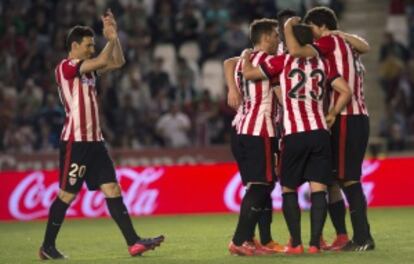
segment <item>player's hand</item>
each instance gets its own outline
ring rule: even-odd
[[[238,88],[234,87],[233,88],[229,88],[227,100],[228,105],[234,109],[237,110],[237,109],[240,105],[242,100],[240,93],[236,90]]]
[[[114,27],[106,17],[102,16],[101,15],[101,19],[103,23],[103,34],[104,36],[108,41],[117,39],[118,35],[117,36],[117,32]]]
[[[332,32],[330,33],[338,36],[339,36],[343,38],[345,38],[345,36],[344,32],[343,32],[339,30],[333,30],[329,32]]]
[[[299,24],[301,20],[301,18],[297,16],[296,16],[289,18],[285,23],[284,27],[291,26],[293,26]]]
[[[333,113],[328,113],[325,118],[326,120],[327,125],[329,129],[332,127],[336,119],[336,115],[332,114]]]
[[[249,59],[253,50],[249,48],[245,49],[242,51],[241,57],[245,59]]]
[[[106,24],[107,23],[108,23],[113,26],[116,31],[117,31],[117,23],[111,10],[112,9],[108,9],[105,14],[104,16]]]

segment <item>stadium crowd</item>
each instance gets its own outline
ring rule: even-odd
[[[379,57],[380,69],[380,82],[385,101],[385,112],[380,125],[379,136],[386,138],[387,149],[390,151],[397,151],[407,149],[410,141],[414,143],[414,60],[412,51],[414,48],[414,1],[392,0],[390,3],[389,15],[382,45],[381,45]]]
[[[176,0],[88,0],[78,1],[26,0],[4,0],[0,4],[0,151],[12,153],[30,153],[34,151],[57,149],[65,114],[58,95],[54,78],[54,67],[65,55],[65,35],[71,26],[81,24],[91,26],[96,32],[97,51],[101,49],[104,42],[99,21],[101,15],[109,6],[119,21],[119,34],[127,62],[123,69],[113,74],[100,76],[98,85],[102,108],[101,121],[105,138],[111,147],[128,148],[203,146],[228,142],[233,111],[226,105],[224,83],[214,89],[222,91],[217,94],[200,81],[203,67],[207,62],[216,60],[219,66],[223,59],[238,54],[248,45],[247,26],[255,17],[274,17],[279,9],[290,8],[303,14],[304,10],[318,4],[328,5],[340,15],[343,9],[343,0],[240,0],[236,6],[232,0],[196,0],[192,1]],[[156,52],[158,46],[173,47],[174,64],[167,65],[164,57]],[[181,48],[190,42],[197,56],[181,56]]]

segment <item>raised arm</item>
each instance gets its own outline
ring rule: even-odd
[[[242,101],[240,92],[238,90],[234,77],[234,73],[236,66],[237,62],[239,59],[239,57],[234,57],[232,58],[226,59],[223,64],[225,78],[228,89],[227,97],[227,101],[228,105],[234,109],[236,109],[240,106],[241,102]]]
[[[344,108],[347,105],[351,98],[352,94],[349,86],[345,80],[341,77],[339,77],[332,81],[331,85],[333,89],[339,93],[339,96],[337,102],[329,112],[326,117],[326,121],[329,128],[334,124],[336,117]]]
[[[101,18],[104,25],[103,32],[104,36],[108,41],[105,47],[98,56],[92,59],[88,59],[83,61],[79,69],[80,74],[83,74],[89,72],[97,71],[102,69],[108,66],[110,62],[115,44],[116,44],[117,36],[116,32],[112,26],[105,22],[105,18],[102,16]]]
[[[99,75],[100,74],[114,70],[122,67],[125,63],[125,59],[121,44],[117,34],[117,37],[115,41],[113,50],[107,65],[103,68],[98,71]],[[115,19],[111,11],[112,10],[108,10],[104,18],[106,22],[103,22],[109,25],[107,26],[112,26],[116,33],[117,31],[117,24]]]
[[[301,58],[310,57],[314,57],[318,55],[317,51],[310,45],[301,46],[295,37],[293,31],[293,26],[299,24],[301,18],[297,17],[292,17],[287,20],[284,27],[285,37],[286,41],[286,45],[290,55],[294,57],[303,57]]]
[[[362,54],[367,53],[370,51],[370,46],[368,42],[366,40],[359,36],[354,34],[350,34],[342,31],[336,30],[337,31],[332,31],[332,33],[340,36],[346,40],[356,51]]]

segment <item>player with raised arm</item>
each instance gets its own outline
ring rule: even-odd
[[[275,56],[261,63],[259,67],[255,67],[249,62],[250,52],[245,50],[244,59],[243,75],[247,80],[270,79],[279,78],[284,115],[283,120],[284,134],[282,139],[281,168],[281,182],[283,194],[283,211],[291,238],[286,253],[291,254],[300,254],[304,252],[302,244],[300,226],[300,211],[296,189],[305,181],[309,181],[311,190],[311,238],[308,253],[314,253],[320,252],[320,238],[327,212],[326,189],[331,182],[331,154],[330,137],[328,129],[333,123],[336,116],[348,102],[351,96],[349,88],[344,79],[339,76],[334,68],[324,59],[318,56],[314,56],[307,59],[295,58],[289,54]],[[326,89],[326,82],[330,83],[339,94],[338,100],[325,118],[323,110],[323,100]],[[296,27],[295,37],[304,45],[312,42],[312,34],[309,27],[302,25]]]
[[[85,180],[89,190],[101,190],[105,197],[109,212],[121,231],[127,243],[129,254],[133,256],[139,255],[148,250],[160,245],[164,240],[163,236],[146,239],[139,237],[134,229],[128,212],[123,200],[120,187],[117,180],[113,163],[105,146],[99,119],[99,107],[97,98],[96,81],[97,75],[120,68],[125,62],[123,52],[118,38],[116,21],[109,9],[105,15],[101,17],[103,24],[103,34],[107,41],[106,45],[97,57],[92,58],[95,51],[94,33],[91,28],[83,26],[75,26],[69,30],[66,41],[68,52],[68,57],[60,62],[55,69],[55,75],[58,87],[58,91],[66,113],[65,123],[61,134],[60,155],[59,193],[49,209],[49,215],[43,243],[39,251],[40,259],[61,259],[66,257],[56,248],[55,241],[65,217],[66,212],[72,202],[76,198]]]
[[[232,151],[238,164],[243,184],[246,188],[246,192],[242,202],[238,224],[233,238],[229,245],[230,254],[241,255],[254,255],[266,253],[275,253],[275,246],[270,233],[270,227],[272,219],[272,204],[271,193],[273,189],[275,180],[274,161],[275,132],[274,121],[275,110],[274,105],[276,99],[269,81],[248,82],[244,80],[241,72],[242,62],[239,58],[235,70],[229,71],[225,61],[225,71],[226,79],[229,85],[229,94],[233,90],[240,98],[240,102],[232,106],[239,108],[233,123],[235,131],[232,137]],[[253,22],[250,27],[250,37],[255,49],[252,59],[254,64],[258,64],[277,51],[277,21],[268,19],[260,19]],[[262,245],[251,244],[255,226],[258,222]],[[283,247],[279,245],[281,252]]]
[[[339,199],[337,203],[333,203],[330,207],[330,215],[337,233],[337,237],[331,247],[336,250],[353,251],[363,251],[375,249],[375,244],[371,235],[367,214],[367,204],[361,183],[361,169],[369,135],[369,119],[363,91],[364,67],[360,59],[360,54],[370,51],[369,44],[358,36],[337,31],[338,27],[336,16],[331,9],[324,7],[317,7],[308,11],[304,18],[304,22],[310,25],[316,40],[313,45],[300,46],[294,38],[287,38],[287,45],[290,53],[297,57],[307,57],[319,54],[329,59],[336,67],[338,72],[344,77],[352,91],[352,98],[335,122],[331,130],[334,166],[334,174],[341,185],[349,204],[351,220],[353,231],[353,237],[351,241],[347,241],[345,225],[345,204],[340,200],[341,195],[338,188],[334,186],[330,193],[331,200]],[[292,26],[299,22],[299,18],[294,18],[286,23],[286,31],[292,32]],[[336,102],[338,95],[335,91],[330,95],[331,106]]]

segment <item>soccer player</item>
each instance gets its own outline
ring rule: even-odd
[[[311,238],[308,253],[314,253],[320,252],[320,238],[327,212],[326,186],[331,183],[331,152],[330,137],[328,129],[333,123],[337,115],[347,103],[351,96],[349,88],[345,80],[338,75],[336,70],[329,65],[326,60],[318,56],[303,59],[295,58],[288,54],[273,57],[261,63],[256,67],[249,62],[250,52],[246,50],[244,58],[243,76],[249,80],[266,79],[271,80],[275,78],[279,78],[284,115],[283,120],[284,130],[281,163],[281,182],[283,194],[283,204],[282,208],[291,238],[286,253],[291,254],[301,254],[304,250],[302,245],[300,223],[300,211],[296,189],[305,181],[309,181],[311,190]],[[325,118],[323,110],[323,100],[327,81],[339,93],[338,100]],[[295,37],[304,45],[312,42],[313,37],[310,28],[302,25],[296,27]]]
[[[375,246],[370,230],[367,215],[367,204],[361,183],[361,168],[369,136],[369,119],[364,97],[363,86],[364,68],[358,55],[369,51],[369,45],[359,37],[341,32],[334,34],[338,27],[336,16],[331,9],[324,7],[317,7],[308,11],[304,18],[305,23],[310,24],[316,42],[312,45],[301,46],[294,38],[287,38],[287,45],[290,53],[294,56],[303,58],[318,55],[324,56],[336,66],[338,72],[348,83],[352,92],[352,98],[333,125],[332,130],[332,141],[334,165],[334,172],[341,185],[349,204],[352,227],[354,232],[352,240],[344,245],[340,235],[346,233],[345,224],[345,208],[342,201],[330,206],[331,218],[338,234],[337,238],[332,245],[334,249],[341,249],[345,251],[360,251],[373,250]],[[291,33],[292,26],[300,21],[293,17],[291,23],[287,23],[286,30]],[[331,105],[337,101],[339,95],[334,91],[331,96]],[[340,196],[338,188],[336,198]]]
[[[270,233],[270,227],[272,219],[272,204],[271,193],[274,187],[275,178],[274,163],[275,132],[274,121],[275,110],[274,105],[276,99],[269,81],[263,81],[251,82],[244,80],[241,72],[243,60],[239,59],[237,63],[235,71],[229,71],[225,62],[226,79],[229,85],[229,94],[234,93],[238,102],[232,106],[238,109],[233,123],[235,131],[232,140],[232,151],[238,164],[243,184],[246,188],[246,193],[242,201],[239,218],[234,236],[229,245],[230,254],[248,256],[259,254],[274,253],[274,245]],[[277,29],[277,21],[268,19],[260,19],[253,22],[250,26],[250,38],[255,50],[252,57],[252,64],[257,65],[276,53],[278,40]],[[262,245],[265,247],[259,247],[251,242],[255,226],[258,222]],[[229,106],[231,100],[229,95]]]
[[[117,34],[116,22],[111,12],[107,11],[106,15],[101,18],[103,23],[103,35],[107,40],[107,44],[97,57],[92,58],[95,48],[94,33],[90,27],[76,26],[70,29],[67,38],[68,57],[60,62],[55,70],[56,79],[58,86],[58,91],[66,112],[66,120],[61,134],[59,191],[58,196],[51,205],[43,243],[38,254],[41,259],[61,259],[66,257],[56,248],[55,241],[68,208],[80,190],[85,180],[90,191],[99,189],[104,193],[109,211],[122,233],[127,243],[129,254],[133,256],[139,255],[148,250],[160,245],[165,240],[163,236],[146,239],[141,238],[135,231],[121,195],[121,190],[116,178],[113,163],[104,144],[99,118],[99,111],[97,99],[97,91],[95,86],[97,75],[120,68],[124,63],[124,58],[122,50]]]
[[[277,55],[281,55],[285,53],[288,53],[288,51],[286,47],[284,29],[284,25],[285,23],[289,18],[297,16],[296,12],[290,9],[284,9],[277,13],[277,20],[279,24],[278,28],[279,36],[279,44],[278,48]]]

